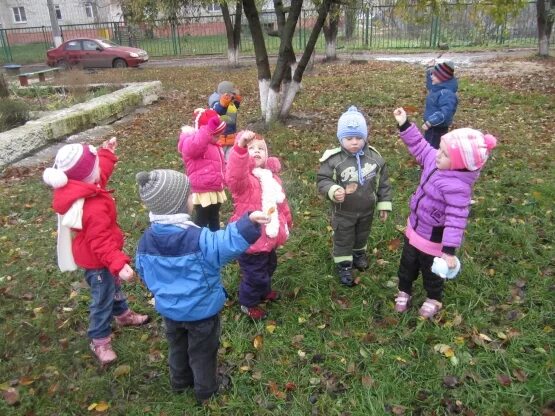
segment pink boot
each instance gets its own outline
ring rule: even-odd
[[[124,312],[124,313],[120,315],[115,317],[116,323],[120,326],[139,326],[145,324],[149,319],[149,315],[141,315],[134,312],[129,309]]]
[[[411,296],[405,292],[401,291],[399,291],[396,296],[395,301],[395,306],[394,308],[396,312],[398,312],[402,313],[406,311],[410,305]]]
[[[111,338],[110,336],[98,339],[92,339],[90,345],[91,350],[92,350],[98,359],[101,365],[106,365],[116,360],[117,356],[112,349],[111,342]]]
[[[427,298],[421,307],[419,311],[419,314],[422,318],[429,319],[433,318],[442,308],[442,303],[438,301],[433,299]]]

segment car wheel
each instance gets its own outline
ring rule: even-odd
[[[123,59],[118,58],[113,61],[113,67],[116,68],[125,68],[128,66],[126,61]]]
[[[59,60],[56,64],[56,66],[63,69],[63,70],[67,70],[71,69],[71,65],[65,60]]]

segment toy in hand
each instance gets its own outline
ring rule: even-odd
[[[431,271],[439,276],[444,279],[454,279],[457,275],[460,270],[461,266],[459,259],[455,257],[456,262],[456,266],[450,269],[447,264],[447,263],[443,258],[439,257],[434,257],[433,265],[432,266]]]

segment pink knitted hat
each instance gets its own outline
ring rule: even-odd
[[[47,168],[43,174],[43,178],[46,183],[52,187],[57,188],[65,185],[69,179],[86,182],[90,181],[95,170],[98,165],[97,151],[93,146],[84,144],[67,144],[58,150],[53,168]]]
[[[492,149],[496,147],[497,140],[493,135],[480,133],[480,131],[469,128],[461,128],[453,130],[442,136],[442,140],[446,143],[449,156],[451,161],[451,165],[450,169],[455,170],[462,169],[466,169],[470,171],[474,171],[480,169],[486,162],[490,154]]]

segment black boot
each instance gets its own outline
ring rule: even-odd
[[[353,266],[360,271],[363,271],[369,268],[368,258],[367,255],[365,251],[353,251]]]
[[[355,285],[352,273],[352,263],[347,261],[345,261],[340,263],[336,264],[338,276],[339,276],[341,284],[351,287]]]

